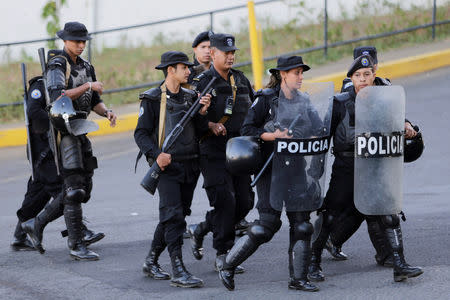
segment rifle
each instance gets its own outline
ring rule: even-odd
[[[58,148],[57,148],[55,132],[53,125],[51,121],[51,117],[49,114],[49,129],[48,136],[50,149],[52,150],[54,156],[55,166],[56,164],[57,175],[61,175],[60,174],[58,155]],[[44,85],[44,93],[46,101],[47,108],[51,106],[50,98],[47,87],[46,72],[47,70],[46,65],[45,52],[44,48],[39,48],[38,51],[42,72],[42,78]]]
[[[33,159],[31,143],[31,138],[30,131],[29,120],[27,112],[28,94],[27,86],[26,65],[23,63],[21,63],[22,80],[23,82],[24,96],[23,100],[24,112],[25,122],[27,137],[27,149],[31,170],[31,176],[33,181],[35,177],[34,174]]]
[[[274,156],[275,151],[273,151],[267,160],[264,164],[262,168],[259,173],[255,176],[253,181],[251,183],[251,187],[254,187],[268,166],[272,161]],[[288,135],[292,135],[294,127],[298,121],[300,119],[301,115],[298,115],[291,123],[288,129]]]
[[[200,109],[201,107],[200,100],[203,96],[209,92],[209,90],[216,79],[214,76],[209,82],[203,91],[198,98],[182,118],[175,126],[165,139],[161,149],[162,152],[167,153],[173,145],[178,137],[182,132],[187,123],[191,120]],[[155,160],[149,170],[144,177],[140,183],[143,188],[147,190],[150,194],[154,195],[156,189],[159,182],[159,178],[162,171],[161,169]]]

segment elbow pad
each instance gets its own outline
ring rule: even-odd
[[[67,62],[66,58],[59,56],[54,56],[48,63],[48,68],[46,76],[47,82],[47,87],[51,96],[51,102],[56,101],[55,95],[60,96],[60,90],[65,89],[67,82],[68,78],[66,78]],[[59,93],[54,93],[56,91]]]

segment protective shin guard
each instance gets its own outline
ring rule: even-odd
[[[378,265],[385,266],[392,266],[392,253],[389,248],[387,244],[388,242],[382,229],[377,221],[370,218],[366,218],[368,233],[373,246],[376,251],[375,259]]]
[[[227,255],[226,258],[224,268],[234,268],[241,264],[256,251],[260,244],[251,239],[248,235],[245,235],[239,239],[232,248]]]
[[[83,227],[82,218],[82,212],[81,203],[69,203],[64,205],[64,215],[67,228],[68,232],[68,245],[69,249],[74,249],[76,245],[83,242],[83,238],[82,225]]]
[[[319,288],[309,282],[307,277],[309,265],[311,257],[311,249],[309,240],[299,240],[295,242],[292,248],[291,257],[289,261],[292,265],[293,275],[289,282],[289,288],[292,289],[314,292],[319,290]]]

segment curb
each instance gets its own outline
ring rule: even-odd
[[[427,54],[414,56],[381,64],[377,73],[378,77],[387,77],[391,79],[414,75],[414,74],[421,73],[450,65],[450,48],[442,51],[432,52]],[[89,136],[95,136],[119,133],[134,130],[137,123],[138,113],[123,115],[118,118],[116,127],[110,128],[109,123],[106,119],[98,120],[94,121],[99,124],[100,130],[89,134]],[[25,127],[0,130],[0,148],[5,147],[25,145],[27,140]],[[305,82],[325,82],[330,81],[334,83],[335,91],[339,91],[343,80],[346,76],[346,71],[344,72],[339,72],[324,76],[317,77],[310,80],[305,80]]]

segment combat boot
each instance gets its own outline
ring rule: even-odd
[[[378,265],[386,267],[393,267],[393,257],[388,245],[386,244],[388,243],[385,237],[383,230],[376,219],[372,218],[366,218],[366,220],[369,236],[373,246],[376,251],[375,259]]]
[[[203,281],[189,273],[184,266],[183,261],[181,255],[176,255],[172,257],[171,256],[171,260],[173,272],[170,286],[172,286],[187,288],[191,288],[200,287],[203,285]]]
[[[42,211],[34,218],[22,223],[22,229],[27,233],[31,240],[34,246],[41,254],[45,253],[45,250],[42,245],[43,233],[46,225],[56,219],[63,215],[62,194],[60,194],[54,199],[48,203],[46,205]]]
[[[147,257],[143,266],[143,271],[147,276],[157,280],[168,280],[170,279],[170,275],[161,268],[158,262],[158,259],[162,251],[159,249],[154,248],[156,249],[151,249]]]
[[[293,266],[289,268],[293,270],[293,277],[290,278],[288,285],[289,289],[301,290],[309,292],[315,292],[319,290],[319,288],[313,284],[308,281],[308,270],[310,259],[311,254],[310,247],[310,242],[302,240],[297,240],[292,248],[292,252],[289,253],[290,257],[289,262]]]
[[[221,280],[223,284],[228,290],[233,291],[235,288],[234,277],[235,271],[235,267],[231,266],[226,263],[226,258],[227,254],[217,255],[215,264],[219,271],[219,277]]]
[[[83,221],[82,229],[83,235],[83,239],[86,245],[87,246],[88,246],[99,241],[105,237],[105,234],[101,232],[96,233],[93,231],[87,228],[86,224]]]
[[[342,251],[341,246],[337,246],[332,243],[331,238],[329,238],[326,243],[325,246],[325,248],[330,254],[333,258],[333,259],[338,261],[347,260],[348,258],[348,256],[343,252]]]
[[[235,267],[234,272],[236,274],[241,274],[245,273],[245,268],[239,265]],[[220,259],[219,260],[217,255],[214,266],[214,268],[216,272],[219,272],[220,270],[218,263],[219,263]]]
[[[191,248],[193,256],[198,260],[201,260],[203,256],[203,245],[202,247],[204,236],[209,232],[206,228],[206,223],[204,222],[200,222],[202,223],[188,225],[188,229],[190,236],[191,244]]]
[[[12,243],[11,244],[11,248],[16,251],[31,251],[36,250],[33,245],[31,241],[27,238],[27,236],[26,232],[22,229],[20,220],[19,222],[18,220],[14,234],[14,239]]]
[[[321,266],[321,255],[319,254],[315,254],[313,253],[311,257],[311,261],[309,266],[308,275],[308,279],[312,281],[318,282],[323,281],[325,280],[325,276],[323,274]]]
[[[413,267],[406,263],[403,252],[402,232],[400,228],[387,228],[385,231],[389,245],[391,246],[393,254],[393,264],[394,262],[393,271],[394,282],[400,282],[405,280],[408,278],[416,277],[422,274],[423,270],[419,267]]]
[[[98,260],[100,255],[88,249],[83,239],[82,222],[82,211],[80,203],[69,203],[64,206],[64,216],[68,232],[68,246],[70,250],[70,255],[73,259],[78,260]]]

